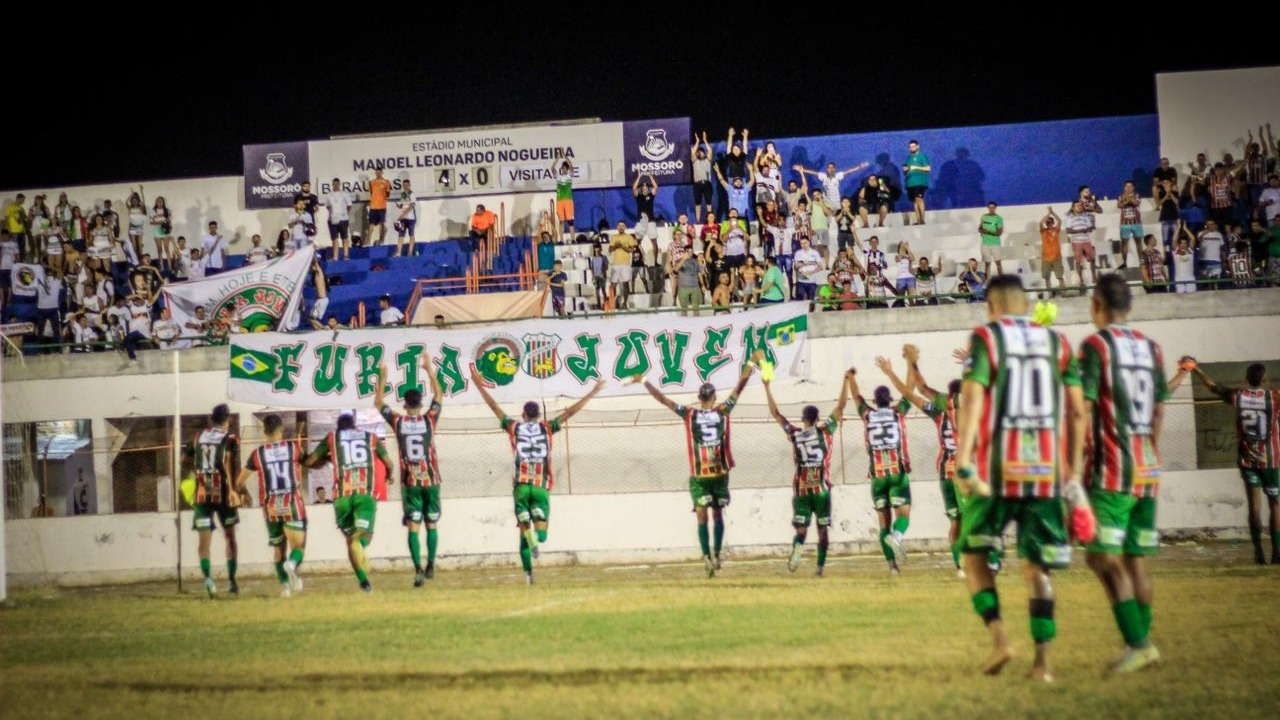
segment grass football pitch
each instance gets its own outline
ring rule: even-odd
[[[1246,544],[1212,543],[1165,547],[1153,563],[1157,594],[1153,637],[1165,657],[1162,664],[1122,678],[1104,676],[1122,648],[1103,590],[1079,558],[1072,570],[1055,574],[1059,634],[1054,646],[1055,682],[1048,686],[1025,679],[1032,655],[1025,590],[1015,561],[1000,576],[1002,608],[1018,655],[998,678],[980,676],[976,669],[989,650],[987,635],[947,557],[918,554],[896,580],[877,557],[832,557],[825,578],[813,577],[813,545],[798,573],[788,574],[783,558],[727,560],[719,577],[707,579],[700,564],[549,567],[538,571],[538,584],[526,588],[513,556],[512,568],[443,570],[423,589],[413,589],[411,573],[374,573],[375,594],[363,595],[349,574],[310,575],[302,594],[280,599],[274,579],[246,578],[239,599],[227,596],[223,579],[213,601],[195,584],[179,595],[172,583],[75,589],[16,590],[0,613],[0,716],[7,719],[60,717],[113,718],[239,717],[244,718],[757,718],[1086,718],[1098,720],[1141,718],[1280,718],[1280,567],[1254,567]]]

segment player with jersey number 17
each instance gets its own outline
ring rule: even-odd
[[[1070,533],[1086,544],[1094,539],[1094,518],[1080,479],[1085,422],[1078,364],[1064,335],[1033,322],[1028,316],[1029,305],[1019,277],[1000,274],[987,287],[988,323],[973,330],[965,363],[957,425],[956,489],[969,496],[963,512],[959,540],[974,610],[982,617],[994,646],[981,671],[997,675],[1014,655],[1002,622],[994,574],[987,565],[988,553],[1002,549],[1005,528],[1012,522],[1017,524],[1017,546],[1030,596],[1030,627],[1036,650],[1030,678],[1050,682],[1049,650],[1056,633],[1054,594],[1049,572],[1069,566],[1071,547],[1063,497],[1070,508]]]

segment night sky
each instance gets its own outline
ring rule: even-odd
[[[830,24],[813,15],[725,20],[661,15],[678,6],[648,4],[586,14],[555,5],[524,18],[468,3],[465,9],[384,5],[374,21],[355,6],[341,17],[307,7],[305,17],[123,19],[114,12],[92,34],[67,46],[80,64],[75,72],[10,70],[9,87],[32,91],[27,101],[6,104],[6,161],[0,164],[0,190],[240,174],[242,144],[326,138],[335,135],[423,130],[582,118],[618,120],[687,116],[714,141],[722,141],[729,126],[750,128],[754,139],[1155,113],[1155,73],[1275,64],[1274,50],[1265,43],[1235,43],[1230,53],[1178,52],[1173,42],[1153,44],[1142,32],[1118,32],[1101,21],[1092,24],[1094,48],[1080,53],[1068,45],[1060,22],[1040,38],[1033,28],[989,42],[993,27],[979,17],[868,23],[865,10]]]

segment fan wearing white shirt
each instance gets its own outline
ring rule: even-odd
[[[152,329],[151,310],[146,298],[140,295],[134,294],[129,297],[126,307],[128,314],[128,321],[126,327],[126,333],[123,343],[130,362],[137,362],[136,349],[138,344],[151,339]]]
[[[171,318],[170,309],[166,308],[161,311],[161,318],[152,324],[152,338],[160,349],[176,349],[183,346],[182,341],[178,339],[181,335],[181,328]]]
[[[391,304],[391,298],[387,293],[380,297],[379,304],[380,302],[379,326],[388,326],[405,325],[405,318],[403,313]]]
[[[331,183],[329,193],[325,196],[324,203],[328,213],[328,225],[334,260],[343,259],[350,259],[349,224],[349,211],[354,201],[350,193],[343,189],[339,178],[334,178]],[[340,254],[346,257],[340,258]]]
[[[306,200],[300,197],[295,203],[295,207],[288,217],[287,225],[294,248],[301,249],[306,248],[315,232],[314,218],[306,210]]]
[[[401,193],[397,202],[398,216],[394,224],[397,230],[397,246],[394,257],[400,257],[406,236],[410,239],[407,255],[412,256],[416,254],[416,202],[410,181],[407,177],[402,183]]]
[[[262,245],[262,239],[260,234],[253,234],[251,238],[252,245],[246,254],[246,260],[248,264],[256,264],[265,262],[272,256],[273,250]]]
[[[225,249],[222,236],[218,232],[218,223],[211,220],[208,224],[208,232],[202,239],[201,255],[205,261],[203,272],[200,277],[220,273],[224,268]]]
[[[811,241],[807,238],[802,238],[800,242],[801,248],[795,252],[793,261],[796,274],[796,281],[793,291],[793,299],[812,301],[816,298],[818,285],[825,275],[825,265],[820,253],[811,246]]]

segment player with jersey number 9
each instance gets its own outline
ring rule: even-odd
[[[586,394],[567,408],[558,416],[549,420],[543,419],[539,403],[531,401],[524,403],[519,421],[509,417],[486,390],[485,380],[474,366],[471,371],[471,379],[475,388],[498,419],[501,427],[507,434],[514,454],[513,487],[515,513],[520,535],[519,553],[527,584],[533,584],[533,559],[539,555],[539,545],[547,540],[550,515],[550,494],[554,483],[551,461],[552,437],[603,388],[605,380],[599,379]]]

